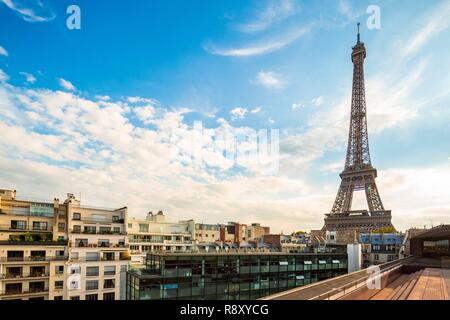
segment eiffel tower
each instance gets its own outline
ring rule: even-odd
[[[384,227],[393,227],[391,220],[391,210],[385,210],[378,191],[375,180],[377,176],[377,170],[372,166],[370,157],[366,111],[364,76],[364,60],[366,57],[366,50],[363,42],[360,41],[359,22],[358,27],[357,43],[352,49],[353,75],[353,81],[351,111],[349,134],[347,152],[344,171],[340,175],[341,179],[341,183],[333,206],[331,212],[325,215],[325,224],[322,230],[327,230],[331,231],[340,230],[356,230],[362,232],[369,232]],[[354,191],[362,191],[364,189],[369,210],[356,210],[352,211],[352,200]]]

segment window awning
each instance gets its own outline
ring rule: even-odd
[[[311,265],[312,263],[312,261],[304,261],[304,264],[307,265]]]
[[[303,280],[304,278],[304,276],[302,275],[297,275],[296,278],[298,280]]]
[[[285,266],[289,264],[288,263],[287,261],[279,261],[279,265]]]
[[[332,260],[332,263],[337,264],[341,263],[340,262],[339,260]]]
[[[326,261],[324,260],[319,260],[319,264],[326,264]]]

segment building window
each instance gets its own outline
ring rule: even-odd
[[[98,295],[96,294],[90,294],[85,296],[85,300],[92,300],[90,301],[94,300],[98,300]]]
[[[128,228],[131,229],[132,227],[132,223],[128,223]]]
[[[121,231],[120,227],[114,227],[113,229],[113,233],[116,234],[120,234],[121,232]]]
[[[55,266],[55,273],[58,274],[63,274],[64,272],[64,266]]]
[[[104,293],[103,296],[103,300],[115,300],[115,293],[113,292],[109,292],[111,293]]]
[[[102,234],[111,234],[111,228],[109,227],[100,227],[99,229],[99,233]]]
[[[109,240],[107,239],[99,239],[98,242],[98,247],[109,247],[110,245]]]
[[[139,224],[139,232],[149,232],[149,225],[147,224]]]
[[[112,218],[112,222],[114,223],[118,223],[120,221],[120,217],[118,216],[113,215]]]
[[[99,267],[95,266],[93,267],[86,267],[86,276],[99,276]]]
[[[86,290],[98,290],[98,280],[87,280],[86,283]]]
[[[377,261],[379,260],[379,255],[377,254],[374,255],[374,260]]]
[[[55,295],[54,300],[63,300],[63,296],[56,296]]]
[[[11,223],[11,229],[24,230],[26,230],[27,226],[27,222],[25,221],[18,221],[12,220]]]
[[[81,233],[81,226],[79,225],[73,225],[73,231],[71,232],[76,233]]]
[[[71,255],[71,259],[76,260],[80,259],[79,258],[79,253],[77,252],[72,252]]]
[[[73,220],[81,220],[81,213],[74,212],[73,215]]]
[[[47,224],[48,226],[47,222],[43,222],[35,221],[33,223],[33,230],[46,231],[47,231]]]
[[[70,269],[70,274],[80,274],[81,272],[81,267],[79,266],[71,266]],[[78,256],[78,253],[77,254]]]
[[[80,300],[80,296],[72,296],[71,295],[70,300]]]
[[[55,284],[55,289],[58,290],[63,289],[64,287],[64,281],[55,281],[54,286]]]
[[[79,288],[79,282],[74,280],[73,279],[70,283],[70,289],[73,290],[78,290]]]
[[[109,261],[114,261],[115,259],[115,253],[113,252],[104,252],[103,255],[102,260]]]
[[[104,269],[104,274],[105,276],[110,275],[115,275],[116,273],[116,267],[114,266],[105,266]]]
[[[64,232],[65,230],[65,223],[58,223],[58,232]]]
[[[115,279],[105,279],[104,282],[103,288],[106,289],[116,288],[115,287]]]
[[[86,255],[86,261],[98,261],[99,259],[99,253],[97,252],[87,252]]]
[[[94,226],[85,226],[84,229],[84,233],[89,234],[96,234],[96,227]]]

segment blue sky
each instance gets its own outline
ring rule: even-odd
[[[0,143],[1,166],[0,187],[49,199],[67,192],[80,193],[91,204],[119,206],[128,205],[132,216],[142,216],[149,210],[164,209],[173,220],[190,218],[211,223],[238,220],[245,224],[257,221],[271,225],[276,232],[321,228],[324,213],[330,210],[339,184],[338,174],[344,164],[349,112],[352,69],[350,54],[356,39],[356,22],[362,22],[361,35],[367,50],[365,72],[372,162],[380,172],[378,184],[385,206],[393,211],[395,225],[400,229],[427,224],[449,222],[450,92],[450,6],[448,1],[298,1],[294,0],[240,1],[112,1],[34,1],[2,0],[0,6],[0,124],[5,136]],[[244,168],[232,165],[212,152],[205,156],[205,163],[197,167],[184,164],[179,157],[174,160],[173,152],[185,147],[195,121],[201,121],[209,135],[219,128],[280,130],[279,172],[268,177],[251,165]],[[81,30],[68,30],[66,9],[73,3],[81,8]],[[376,4],[381,10],[381,29],[368,30],[366,7]],[[207,149],[212,150],[212,142],[207,140]]]

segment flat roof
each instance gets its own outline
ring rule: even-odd
[[[182,252],[178,253],[148,253],[147,256],[152,256],[150,255],[157,256],[165,257],[192,256],[233,256],[231,255],[248,256],[262,255],[269,256],[303,256],[303,255],[307,256],[330,255],[330,256],[337,255],[347,255],[347,252],[342,252],[310,253],[298,253],[276,252],[207,252],[201,253],[195,252],[189,253],[191,252]]]

